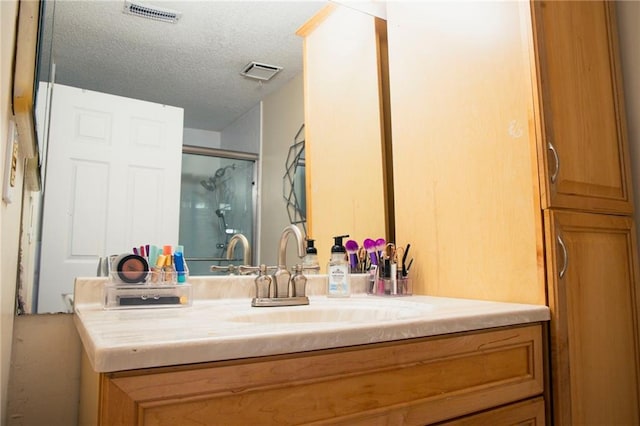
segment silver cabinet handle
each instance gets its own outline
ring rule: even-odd
[[[547,142],[548,150],[553,154],[555,162],[555,167],[554,171],[551,176],[550,181],[551,179],[551,184],[556,182],[560,167],[560,160],[556,149],[553,144],[549,141]]]
[[[559,278],[563,278],[567,270],[568,266],[568,252],[565,244],[561,236],[559,234],[557,237],[557,241],[563,251],[563,265],[559,272]]]

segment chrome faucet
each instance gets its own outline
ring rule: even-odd
[[[299,258],[303,258],[305,256],[304,239],[299,228],[294,225],[289,225],[285,227],[281,234],[279,245],[278,262],[278,268],[286,268],[286,252],[289,236],[293,235],[296,239],[296,242],[298,246],[298,254]]]
[[[290,297],[293,293],[290,288],[291,274],[288,270],[286,264],[286,253],[287,245],[290,236],[294,235],[298,248],[298,255],[301,259],[305,255],[304,242],[301,232],[297,226],[293,225],[288,225],[282,232],[279,244],[278,261],[277,269],[273,277],[273,281],[275,285],[274,290],[274,298],[283,298]]]
[[[288,225],[282,232],[279,243],[278,262],[277,268],[270,283],[273,284],[273,292],[272,297],[261,297],[260,292],[264,295],[264,291],[259,290],[262,286],[256,281],[257,296],[252,301],[252,306],[280,306],[303,305],[309,304],[309,299],[305,295],[306,278],[301,273],[301,265],[296,271],[296,275],[295,280],[292,280],[291,275],[286,265],[286,254],[287,244],[292,234],[296,241],[299,259],[305,256],[304,239],[298,227],[294,225]]]
[[[234,259],[233,254],[236,246],[238,242],[242,242],[243,246],[243,265],[246,266],[250,265],[251,259],[251,250],[249,240],[242,234],[239,233],[232,236],[228,243],[226,257],[226,259],[230,261]],[[231,263],[225,266],[211,265],[210,270],[214,272],[219,271],[227,272],[232,275],[237,272],[241,273],[246,273],[246,267],[243,271],[242,266],[236,266]]]
[[[228,243],[227,252],[227,259],[232,261],[234,252],[236,244],[241,241],[244,249],[243,254],[243,265],[251,265],[251,251],[250,244],[248,240],[244,235],[239,233],[232,236]]]

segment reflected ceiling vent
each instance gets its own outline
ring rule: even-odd
[[[249,78],[256,79],[262,81],[267,81],[274,77],[274,76],[284,68],[282,67],[255,62],[251,62],[246,65],[240,73],[242,75]]]
[[[179,12],[169,9],[143,4],[139,2],[134,2],[127,0],[125,0],[123,12],[127,14],[133,15],[159,21],[170,23],[176,23],[180,18],[182,14]]]

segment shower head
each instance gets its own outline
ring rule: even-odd
[[[203,180],[200,183],[203,187],[209,191],[213,191],[215,190],[215,186],[212,182]]]
[[[220,218],[224,218],[224,211],[220,209],[216,209],[215,212],[216,215]]]
[[[235,170],[236,166],[234,162],[234,164],[222,167],[216,170],[216,171],[214,174],[216,178],[220,178],[224,176],[226,172],[226,170],[230,168],[233,170]]]

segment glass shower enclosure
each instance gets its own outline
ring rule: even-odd
[[[184,246],[185,256],[191,275],[210,275],[216,273],[209,271],[212,265],[224,266],[230,264],[239,265],[244,264],[242,244],[237,244],[231,258],[227,258],[227,249],[230,239],[236,234],[243,234],[251,244],[252,252],[255,245],[254,235],[256,211],[256,167],[257,155],[231,152],[204,148],[184,147],[182,157],[181,198],[179,236],[180,244]],[[253,264],[253,259],[249,259],[246,263]]]

